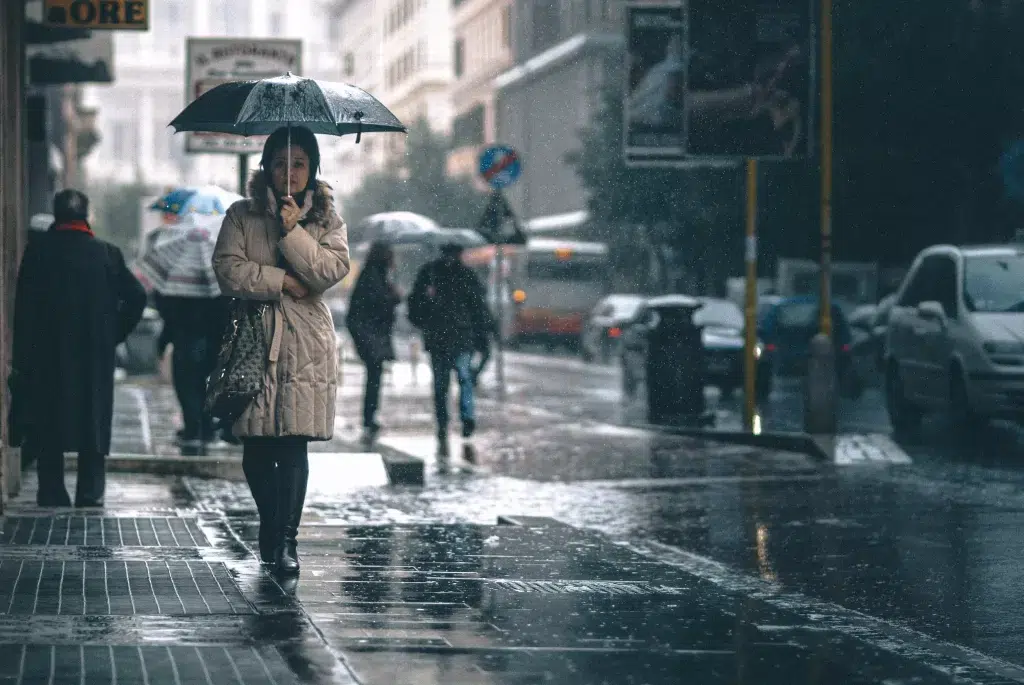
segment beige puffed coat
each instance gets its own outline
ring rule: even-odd
[[[329,440],[333,436],[337,387],[337,344],[331,313],[322,298],[323,293],[346,277],[350,267],[346,225],[334,210],[331,187],[319,181],[315,192],[306,194],[298,227],[285,236],[282,231],[277,203],[261,171],[256,171],[249,183],[249,198],[234,203],[226,212],[213,257],[213,265],[223,295],[271,303],[263,319],[269,342],[269,366],[263,391],[234,424],[233,433],[238,438],[256,437],[302,436],[315,440]],[[282,257],[293,275],[304,283],[311,293],[300,301],[283,291],[285,269],[280,266]]]

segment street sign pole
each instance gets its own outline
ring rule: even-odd
[[[498,398],[503,401],[506,397],[505,368],[504,361],[505,337],[505,295],[509,288],[505,264],[505,246],[510,240],[504,229],[508,220],[513,220],[513,241],[525,241],[517,222],[504,197],[502,189],[511,185],[517,181],[521,172],[521,163],[518,155],[513,148],[503,145],[492,145],[481,151],[479,162],[479,172],[492,189],[492,193],[480,225],[486,237],[495,247],[494,267],[497,275],[493,280],[495,290],[495,312],[498,328],[496,337],[497,349],[495,364]]]
[[[745,315],[744,332],[745,336],[744,357],[744,429],[750,432],[758,432],[756,424],[756,383],[757,359],[756,355],[757,335],[757,224],[758,198],[758,162],[756,158],[749,158],[746,162],[746,191],[745,290]]]
[[[239,186],[238,193],[244,197],[247,197],[247,188],[249,172],[249,155],[244,153],[238,155],[239,177],[238,176]]]
[[[508,289],[508,283],[505,271],[504,245],[498,244],[496,248],[496,264],[497,274],[496,285],[497,291],[495,297],[496,318],[498,323],[496,365],[496,378],[498,390],[498,399],[503,402],[506,398],[505,363],[504,355],[505,341],[505,331],[504,318],[505,314],[504,295]]]

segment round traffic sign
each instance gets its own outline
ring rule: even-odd
[[[487,148],[481,153],[479,165],[480,174],[491,187],[497,189],[508,187],[517,181],[521,173],[521,163],[518,155],[514,149],[505,145],[495,145]]]

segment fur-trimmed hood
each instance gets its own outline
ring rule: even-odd
[[[315,190],[307,195],[302,207],[302,215],[299,219],[300,223],[310,222],[323,224],[327,222],[335,210],[332,188],[329,184],[321,180],[317,180]],[[250,208],[254,212],[277,217],[276,200],[263,171],[258,169],[252,173],[247,188],[248,200]]]

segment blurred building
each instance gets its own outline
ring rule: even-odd
[[[453,81],[451,92],[453,110],[452,137],[455,148],[449,156],[448,171],[452,176],[477,176],[477,161],[480,147],[497,141],[495,77],[508,69],[512,63],[512,0],[453,0]]]
[[[238,160],[234,155],[186,155],[183,136],[176,136],[168,124],[185,105],[185,42],[187,37],[244,37],[299,38],[303,40],[303,76],[342,81],[342,61],[335,46],[339,34],[338,25],[327,20],[332,3],[322,0],[293,0],[286,4],[271,0],[212,0],[203,3],[186,0],[162,0],[150,4],[150,31],[134,33],[120,32],[113,36],[117,82],[107,86],[90,86],[86,100],[98,109],[97,123],[102,141],[86,165],[91,183],[141,183],[156,187],[183,183],[196,184],[212,183],[237,190]],[[341,141],[321,139],[326,172]]]
[[[378,0],[336,0],[331,5],[328,20],[331,24],[330,32],[337,35],[336,53],[341,62],[341,80],[359,87],[380,97],[384,79],[384,62],[383,43],[384,17],[389,4]],[[339,147],[333,170],[327,169],[334,180],[335,190],[342,196],[359,189],[365,175],[384,168],[385,136],[367,135],[357,145],[350,136]]]
[[[512,0],[512,46],[514,65],[495,78],[497,138],[519,150],[523,163],[522,179],[508,191],[510,202],[523,218],[536,221],[539,226],[569,228],[586,220],[586,195],[573,167],[565,161],[566,155],[579,147],[579,129],[589,121],[598,103],[598,88],[608,78],[617,77],[616,62],[621,66],[624,42],[624,0]]]
[[[450,132],[452,122],[451,87],[453,79],[452,20],[452,0],[377,0],[373,3],[379,6],[381,32],[380,37],[382,77],[382,87],[377,95],[401,121],[409,125],[423,117],[435,131]],[[404,153],[404,136],[388,135],[380,139],[386,148],[385,157],[391,161]]]

